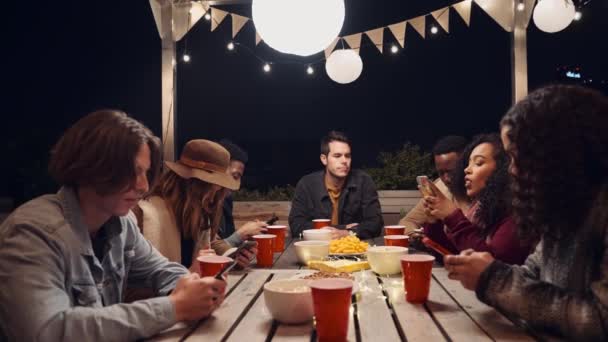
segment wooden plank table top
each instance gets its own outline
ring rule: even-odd
[[[424,304],[411,304],[406,301],[401,275],[379,276],[369,270],[354,273],[359,290],[353,301],[350,316],[348,341],[527,341],[534,340],[524,329],[517,326],[492,308],[478,301],[474,293],[461,287],[460,283],[448,279],[444,268],[434,267],[429,301]],[[223,305],[208,318],[202,321],[188,324],[181,323],[150,339],[154,341],[296,341],[311,342],[314,331],[312,322],[298,325],[286,325],[273,320],[264,302],[263,286],[267,281],[297,277],[314,272],[297,263],[293,240],[289,240],[283,253],[276,253],[273,269],[252,269],[228,276],[229,291]],[[374,244],[382,244],[382,239],[375,239]]]

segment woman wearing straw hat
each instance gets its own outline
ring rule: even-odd
[[[226,172],[230,162],[230,156],[227,150],[217,143],[207,140],[198,139],[189,141],[185,146],[177,162],[165,162],[167,168],[147,199],[140,202],[135,210],[139,225],[145,237],[165,256],[172,261],[179,262],[195,273],[198,269],[196,258],[199,254],[212,253],[222,254],[232,246],[224,240],[215,239],[221,218],[222,206],[226,193],[225,189],[237,190],[241,184]],[[245,224],[244,228],[253,235],[265,230],[266,224],[258,221]],[[255,254],[255,250],[243,250],[237,259],[242,267],[248,265]]]

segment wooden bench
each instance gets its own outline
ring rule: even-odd
[[[233,210],[235,225],[239,227],[246,222],[257,219],[262,220],[267,220],[275,213],[279,218],[278,224],[288,224],[289,211],[291,210],[291,202],[287,201],[235,201]],[[385,225],[397,224],[400,218],[412,209],[417,204],[421,197],[419,190],[380,190],[378,194]]]

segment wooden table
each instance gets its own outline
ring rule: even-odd
[[[349,341],[496,341],[528,341],[535,340],[526,331],[517,326],[493,309],[478,301],[472,291],[465,290],[459,283],[448,279],[446,271],[440,267],[434,267],[429,300],[424,304],[409,304],[405,299],[401,276],[381,277],[368,270],[354,274],[360,289],[352,306],[349,327]],[[273,321],[264,303],[263,286],[267,281],[294,277],[315,271],[303,269],[298,265],[294,246],[291,242],[282,254],[276,254],[273,269],[254,269],[238,274],[231,274],[228,278],[228,292],[223,305],[207,320],[188,325],[181,322],[150,340],[157,341],[284,341],[310,341],[313,330],[312,323],[297,325],[286,325]]]

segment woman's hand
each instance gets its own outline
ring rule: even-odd
[[[445,268],[448,272],[448,277],[451,279],[460,281],[465,288],[474,291],[476,288],[481,274],[494,260],[491,254],[486,252],[475,252],[470,249],[461,252],[460,255],[449,255],[444,258],[444,262]]]
[[[237,232],[242,241],[250,239],[254,235],[256,235],[267,231],[266,229],[267,223],[263,222],[257,220],[255,221],[247,222],[241,227],[237,230]]]
[[[429,216],[442,220],[458,209],[453,202],[449,199],[438,189],[431,183],[429,183],[434,189],[435,196],[425,196],[423,206],[424,204],[425,213]]]
[[[251,247],[247,248],[241,250],[238,255],[235,256],[235,258],[239,267],[244,268],[242,269],[247,268],[255,257],[257,253],[257,242],[256,245]]]

